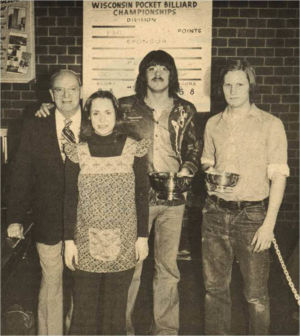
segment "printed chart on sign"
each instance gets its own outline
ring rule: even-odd
[[[204,1],[84,1],[83,63],[83,77],[84,99],[98,89],[111,90],[118,97],[134,94],[134,86],[138,71],[138,66],[143,57],[150,51],[160,49],[164,50],[174,57],[178,72],[180,87],[180,96],[194,103],[198,112],[205,112],[210,111],[210,80],[211,58],[211,34],[212,4],[210,0]]]

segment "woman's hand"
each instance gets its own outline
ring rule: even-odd
[[[136,258],[137,262],[142,262],[148,255],[149,250],[148,247],[148,238],[146,237],[138,237],[138,238],[135,244],[136,254]]]
[[[39,110],[35,113],[35,116],[39,118],[43,117],[45,118],[49,116],[50,114],[50,109],[54,107],[54,104],[52,103],[42,103],[42,105],[41,105]]]
[[[75,266],[78,265],[78,251],[76,246],[73,240],[67,240],[65,241],[65,245],[64,256],[66,265],[70,270],[75,271]]]

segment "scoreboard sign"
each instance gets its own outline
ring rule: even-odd
[[[211,0],[195,1],[84,1],[83,62],[83,75],[84,99],[98,89],[110,90],[118,97],[134,94],[134,86],[138,71],[138,66],[143,57],[152,50],[163,49],[174,57],[178,72],[180,87],[180,96],[194,103],[198,112],[210,112],[210,80],[211,58],[212,4]]]

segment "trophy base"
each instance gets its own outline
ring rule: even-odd
[[[233,192],[234,188],[233,187],[217,186],[216,187],[214,191],[219,192],[223,192],[221,193],[225,192],[229,193],[227,192]]]

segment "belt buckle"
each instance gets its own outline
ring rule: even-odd
[[[242,202],[238,201],[225,201],[224,199],[224,205],[223,207],[230,210],[234,211],[235,210],[241,210],[242,206]]]

